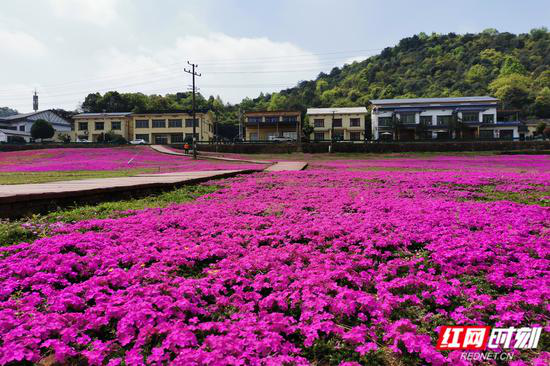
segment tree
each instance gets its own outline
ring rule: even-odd
[[[537,124],[535,132],[536,135],[543,135],[544,131],[547,127],[546,123],[543,121],[542,121]]]
[[[550,118],[550,87],[545,87],[536,95],[534,106],[534,110],[537,116],[544,118]]]
[[[288,98],[285,96],[279,93],[273,93],[269,102],[267,110],[271,111],[286,110],[288,105]]]
[[[532,80],[526,76],[518,74],[510,74],[501,76],[493,81],[489,86],[489,88],[495,96],[502,101],[506,108],[514,108],[523,109],[529,102],[529,96]]]
[[[0,117],[4,117],[12,115],[18,114],[18,111],[14,109],[7,107],[0,107]]]
[[[314,131],[314,127],[310,124],[309,117],[310,116],[305,116],[305,117],[302,124],[302,133],[305,140],[308,141],[310,140],[310,136],[313,132]]]
[[[31,128],[31,137],[34,139],[40,139],[42,142],[44,139],[48,139],[53,137],[55,133],[55,131],[52,125],[48,122],[42,119],[37,119],[33,124]]]
[[[109,132],[103,133],[99,136],[97,141],[103,143],[122,144],[126,144],[127,140],[122,136],[111,131],[107,131]]]
[[[466,74],[466,81],[470,83],[478,82],[480,83],[485,82],[490,75],[489,72],[488,68],[482,65],[476,64],[471,67]]]
[[[65,133],[60,133],[58,137],[60,141],[61,140],[64,143],[70,143],[71,139],[69,135]]]
[[[526,72],[525,68],[517,58],[511,56],[507,56],[505,59],[500,71],[500,75],[502,76],[514,74],[524,75]]]

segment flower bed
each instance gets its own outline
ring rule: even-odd
[[[463,187],[483,187],[490,181],[517,193],[531,184],[548,189],[549,174],[534,169],[524,172],[499,169],[482,169],[463,161],[453,169],[428,171],[367,170],[319,165],[303,172],[262,173],[225,180],[224,188],[192,203],[142,211],[124,218],[86,221],[59,227],[55,236],[6,248],[0,266],[0,363],[46,360],[77,364],[139,365],[144,364],[213,365],[402,364],[463,365],[459,352],[438,352],[434,346],[440,325],[485,324],[496,326],[543,326],[548,333],[550,254],[549,237],[550,209],[506,201],[477,201],[478,190]],[[548,335],[542,337],[538,350],[517,352],[515,365],[548,363]],[[548,164],[545,157],[531,156],[537,163]]]
[[[35,172],[58,171],[94,171],[140,169],[154,169],[161,172],[172,171],[189,171],[263,168],[256,164],[246,164],[214,161],[194,160],[190,157],[162,154],[144,146],[136,146],[134,147],[99,148],[64,148],[37,150],[31,150],[0,153],[0,172]]]

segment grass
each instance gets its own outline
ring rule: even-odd
[[[0,184],[4,185],[13,184],[19,184],[40,183],[70,180],[77,180],[95,178],[104,178],[121,177],[134,176],[138,174],[156,172],[156,169],[128,169],[130,170],[98,171],[58,171],[36,172],[0,172]]]
[[[0,221],[0,246],[4,246],[16,244],[22,242],[31,242],[41,237],[50,236],[50,225],[57,222],[68,223],[91,219],[98,219],[113,218],[131,215],[127,210],[139,210],[156,207],[165,207],[174,203],[182,203],[191,201],[203,195],[213,192],[219,188],[215,186],[199,185],[187,186],[174,190],[152,195],[138,199],[133,199],[110,202],[105,202],[95,205],[79,205],[65,209],[61,209],[42,215],[34,215],[24,219],[13,221]]]
[[[481,195],[475,199],[477,200],[484,201],[500,201],[504,200],[524,204],[532,204],[550,208],[550,200],[546,198],[550,196],[550,191],[545,191],[533,190],[517,192],[505,192],[496,190],[494,186],[489,185],[481,187]]]

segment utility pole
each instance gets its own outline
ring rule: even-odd
[[[186,62],[191,66],[191,70],[184,69],[185,72],[192,75],[192,106],[193,140],[193,158],[197,160],[197,150],[196,127],[196,116],[195,95],[195,90],[196,92],[195,83],[195,76],[201,77],[201,74],[195,72],[195,68],[199,68],[197,64],[193,64],[188,61]]]
[[[239,129],[238,136],[239,142],[242,142],[243,140],[243,133],[242,118],[242,114],[240,106],[239,105],[238,112]]]

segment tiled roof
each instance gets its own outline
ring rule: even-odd
[[[74,115],[73,118],[78,117],[103,117],[101,116],[110,117],[121,117],[126,116],[131,114],[131,112],[111,112],[107,113],[82,113]]]
[[[350,114],[363,113],[367,113],[367,111],[366,107],[338,107],[334,108],[308,108],[307,110],[307,114],[309,115],[322,114],[331,114],[333,113],[338,114]]]
[[[472,96],[468,97],[459,97],[437,98],[418,98],[396,99],[374,99],[369,101],[374,105],[397,104],[406,104],[429,103],[456,103],[479,102],[498,102],[498,99],[493,97],[487,96]]]

